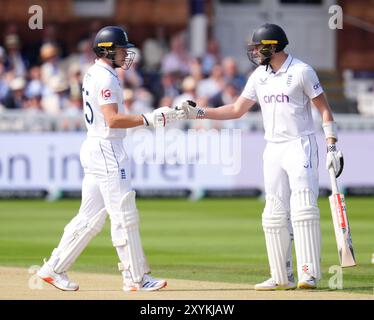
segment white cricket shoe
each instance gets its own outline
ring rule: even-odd
[[[79,285],[76,283],[70,280],[67,275],[66,272],[58,273],[54,272],[53,268],[48,264],[46,260],[44,260],[44,264],[41,268],[37,273],[38,276],[46,282],[63,291],[76,291],[79,289]]]
[[[300,289],[313,289],[317,288],[317,280],[312,276],[306,273],[303,273],[298,283],[297,287]]]
[[[292,290],[296,289],[296,285],[295,282],[292,281],[291,282],[289,277],[289,282],[287,284],[281,285],[277,284],[275,280],[273,278],[269,278],[263,282],[255,285],[254,289],[257,291],[266,291],[285,290]]]
[[[163,279],[158,279],[154,278],[147,274],[146,273],[143,277],[142,281],[139,283],[135,283],[131,280],[125,278],[124,283],[123,290],[126,291],[155,291],[163,288],[167,286],[167,281]]]

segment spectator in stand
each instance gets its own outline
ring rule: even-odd
[[[178,73],[184,76],[189,75],[190,71],[191,56],[186,48],[185,33],[180,33],[174,36],[173,36],[170,42],[170,50],[164,57],[162,61],[161,70],[162,74],[169,73]]]
[[[50,79],[50,88],[52,93],[43,97],[42,102],[43,110],[47,113],[51,115],[56,116],[60,114],[63,110],[67,109],[69,102],[69,85],[65,78],[61,76],[55,76]]]
[[[94,62],[96,58],[92,50],[91,43],[89,39],[86,39],[81,41],[78,45],[79,57],[79,64],[81,68],[81,71],[80,69],[82,75],[86,73],[88,69]]]
[[[59,77],[65,77],[63,70],[62,63],[60,56],[59,49],[56,44],[50,43],[45,43],[40,49],[40,55],[43,62],[41,66],[41,78],[44,84],[49,88],[50,86],[50,79],[56,76]]]
[[[200,97],[205,97],[209,99],[220,92],[223,88],[225,83],[223,76],[222,66],[218,63],[212,67],[210,76],[206,79],[204,79],[198,83],[197,90],[197,95]]]
[[[75,131],[83,129],[85,124],[84,123],[81,116],[83,107],[83,101],[81,95],[70,94],[69,99],[64,110],[62,110],[61,115],[60,128],[63,130],[73,130]]]
[[[5,62],[6,56],[4,48],[0,46],[0,110],[4,109],[5,108],[4,104],[4,100],[8,93],[10,89],[9,90],[9,85],[7,80],[6,79],[5,66]]]
[[[29,115],[37,115],[44,114],[41,102],[42,96],[40,95],[31,95],[26,98],[26,99],[23,106],[23,111]]]
[[[44,95],[46,89],[44,84],[41,79],[41,70],[39,66],[34,66],[29,69],[28,75],[29,81],[27,85],[25,90],[25,94],[27,98]]]
[[[218,64],[221,63],[221,58],[219,46],[218,42],[214,39],[213,38],[208,40],[207,51],[203,57],[202,58],[202,68],[205,75],[207,75],[211,74],[213,67]]]
[[[25,100],[24,89],[25,89],[26,83],[25,79],[21,77],[18,77],[11,80],[9,87],[10,85],[10,91],[9,91],[4,99],[3,103],[6,109],[16,109],[21,110],[23,106]]]
[[[181,88],[182,88],[182,93],[175,98],[172,103],[172,107],[181,105],[183,101],[190,100],[196,101],[197,97],[196,92],[197,83],[195,79],[191,76],[186,76],[183,80]],[[188,124],[186,121],[181,120],[174,123],[171,126],[175,128],[186,128]]]
[[[162,60],[164,56],[167,51],[167,46],[164,39],[164,33],[162,27],[158,27],[155,32],[155,36],[149,38],[145,40],[142,47],[142,51],[144,58],[144,68],[145,72],[158,72],[160,68]]]
[[[230,57],[225,57],[222,62],[224,77],[226,82],[229,82],[234,81],[236,86],[240,91],[243,89],[246,84],[247,80],[244,76],[239,73],[236,61],[234,58]]]
[[[239,95],[241,93],[240,88],[237,87],[237,82],[232,79],[232,80],[229,81],[225,83],[223,90],[220,91],[209,99],[208,105],[212,107],[217,107],[223,105],[230,104],[234,102],[235,102]]]
[[[28,63],[25,57],[21,53],[21,45],[19,37],[17,34],[10,34],[5,37],[5,47],[7,52],[6,65],[7,71],[12,72],[14,77],[26,77]]]
[[[126,113],[133,114],[143,114],[148,113],[153,111],[153,109],[149,103],[145,103],[144,100],[137,99],[135,92],[131,89],[127,89],[127,88],[123,90],[123,96],[125,109]]]
[[[197,58],[193,58],[191,61],[190,68],[190,73],[189,75],[193,77],[195,79],[196,83],[198,83],[205,78],[204,77],[204,76],[202,68],[201,59]]]
[[[175,106],[180,105],[183,101],[188,100],[195,100],[197,96],[196,93],[196,88],[197,84],[195,79],[191,76],[186,76],[188,77],[185,77],[182,83],[182,93],[175,98],[173,102],[174,107]]]
[[[95,59],[95,56],[92,50],[91,46],[92,42],[88,39],[84,39],[79,42],[77,46],[78,52],[71,54],[66,58],[68,66],[69,65],[78,65],[80,69],[80,74],[85,74],[90,66],[94,63]]]
[[[69,66],[69,77],[68,81],[69,87],[70,96],[75,97],[82,97],[82,78],[81,69],[79,65],[75,63]]]
[[[173,104],[173,102],[174,98],[169,96],[163,96],[160,100],[159,105],[162,106],[170,106],[174,107]]]
[[[55,45],[59,48],[59,52],[61,57],[65,57],[68,55],[68,51],[66,47],[65,42],[58,39],[60,34],[61,37],[61,32],[56,24],[47,24],[43,29],[42,40],[40,46],[45,45],[43,44],[51,43]]]
[[[153,85],[152,93],[154,97],[154,106],[158,106],[161,105],[160,102],[163,97],[169,97],[173,99],[179,95],[180,93],[178,85],[178,75],[175,73],[164,73],[166,74],[161,74],[161,78],[160,81]]]

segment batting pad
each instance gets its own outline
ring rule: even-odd
[[[121,202],[121,212],[110,213],[112,241],[116,249],[121,262],[121,267],[123,271],[130,272],[132,277],[133,281],[137,283],[142,281],[143,275],[150,272],[150,270],[143,249],[140,237],[139,228],[139,217],[135,202],[135,191],[131,191],[126,193]]]
[[[297,262],[297,268],[298,278],[300,279],[302,274],[306,273],[314,277],[318,280],[321,278],[320,264],[321,246],[320,216],[316,198],[312,191],[308,189],[304,189],[293,193],[291,197],[291,216],[294,232],[294,237]]]
[[[266,203],[262,218],[262,222],[265,238],[267,251],[271,274],[272,277],[278,285],[284,285],[288,284],[287,265],[290,259],[292,262],[292,250],[290,250],[292,243],[288,226],[287,213],[281,201],[277,197],[268,195],[266,198]],[[289,257],[291,254],[291,259]]]
[[[63,239],[58,247],[52,253],[51,259],[49,261],[56,273],[59,273],[67,271],[84,249],[92,238],[100,232],[104,226],[107,215],[106,210],[102,209],[91,219],[82,219],[79,214],[65,227]]]

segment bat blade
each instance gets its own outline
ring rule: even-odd
[[[340,262],[341,267],[351,267],[356,265],[356,262],[353,247],[352,239],[346,209],[345,199],[344,195],[340,193],[336,193],[329,197],[330,204],[332,217],[336,239]]]

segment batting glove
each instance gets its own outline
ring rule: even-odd
[[[177,113],[177,120],[194,119],[201,119],[205,117],[205,112],[203,108],[197,106],[196,102],[195,102],[191,100],[186,100],[188,101],[184,101],[181,105],[176,107]]]
[[[327,145],[326,169],[329,170],[331,166],[334,170],[336,178],[337,177],[339,177],[343,171],[344,163],[343,155],[341,151],[338,151],[335,144]]]
[[[144,125],[148,127],[154,128],[163,127],[176,121],[177,111],[174,109],[167,107],[162,107],[155,109],[153,112],[142,114],[143,118]]]

